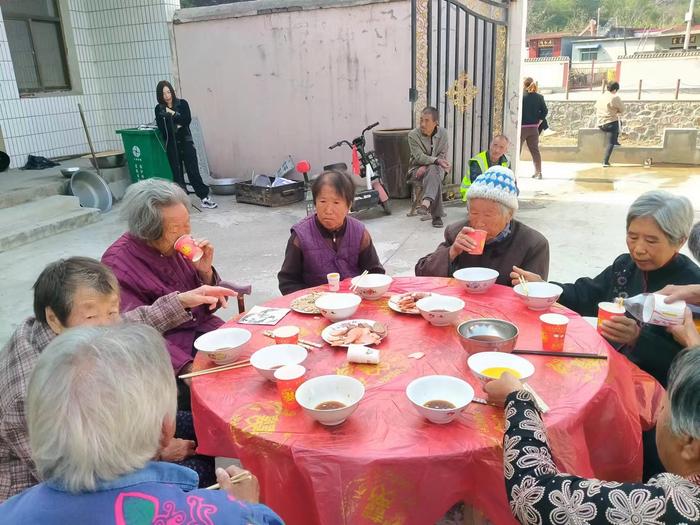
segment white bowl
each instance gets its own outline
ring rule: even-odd
[[[250,362],[253,367],[264,377],[269,380],[275,382],[274,373],[278,368],[287,365],[296,365],[304,362],[308,354],[306,349],[298,345],[290,344],[281,344],[277,345],[272,345],[259,349],[251,355]]]
[[[219,365],[232,363],[238,359],[244,349],[243,345],[249,341],[251,337],[251,332],[241,328],[222,328],[203,334],[194,341],[194,348],[206,355],[214,362]]]
[[[334,322],[344,320],[352,317],[357,310],[361,302],[361,297],[350,293],[326,293],[321,296],[315,301],[315,305],[324,317]]]
[[[465,285],[467,292],[475,294],[485,293],[496,281],[499,275],[497,271],[489,268],[477,267],[461,268],[453,273],[453,277]]]
[[[472,400],[474,396],[474,390],[467,382],[456,377],[441,375],[431,375],[416,379],[409,384],[406,389],[406,394],[419,413],[434,423],[441,424],[447,423],[455,419],[458,415]],[[439,409],[425,407],[427,402],[437,400],[446,401],[452,404],[454,408]]]
[[[455,323],[465,304],[461,299],[454,297],[434,294],[421,299],[415,303],[422,316],[434,326],[445,326]]]
[[[473,373],[482,383],[486,383],[499,377],[484,374],[483,372],[491,368],[507,368],[518,373],[519,379],[523,382],[534,374],[535,369],[531,362],[517,355],[501,352],[479,352],[471,355],[467,360],[467,365]]]
[[[528,309],[538,311],[547,310],[551,305],[555,303],[563,291],[561,287],[555,284],[546,282],[528,282],[527,287],[528,293],[525,294],[521,284],[516,285],[513,289],[516,294],[523,300]]]
[[[376,300],[383,296],[383,294],[387,292],[393,280],[391,276],[383,274],[367,274],[363,276],[358,276],[351,279],[351,285],[354,286],[359,281],[360,285],[356,287],[354,291],[364,299],[372,300]]]
[[[296,400],[306,413],[323,425],[334,426],[343,423],[356,409],[360,401],[364,397],[365,389],[362,383],[353,377],[338,375],[326,375],[310,379],[300,385],[296,392]],[[315,408],[321,404],[330,401],[341,402],[345,407],[329,410],[319,410]]]

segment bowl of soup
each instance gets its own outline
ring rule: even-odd
[[[276,382],[274,375],[275,371],[283,366],[290,365],[297,365],[302,363],[306,360],[308,353],[306,349],[298,345],[292,344],[277,344],[261,348],[252,354],[250,360],[251,365],[264,377],[271,381]]]
[[[483,318],[466,321],[458,325],[457,330],[460,341],[463,347],[470,355],[476,353],[493,351],[510,353],[514,349],[519,333],[517,326],[505,320],[489,318]]]
[[[416,301],[415,305],[422,317],[435,326],[447,326],[456,322],[460,313],[465,306],[465,301],[455,297],[433,294]]]
[[[535,369],[531,362],[520,356],[512,354],[500,352],[482,352],[471,355],[467,360],[467,365],[472,372],[483,384],[493,380],[500,378],[503,373],[508,372],[523,382],[534,374]]]
[[[431,375],[415,379],[406,387],[406,394],[418,413],[430,421],[437,424],[444,424],[453,421],[468,405],[474,397],[474,389],[465,381],[456,377],[444,375]]]
[[[296,391],[296,400],[306,413],[321,424],[328,426],[335,426],[344,422],[357,408],[365,393],[364,385],[358,380],[350,376],[334,375],[325,375],[306,380]]]

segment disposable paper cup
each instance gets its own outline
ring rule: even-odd
[[[602,325],[603,321],[609,320],[617,316],[625,315],[625,308],[615,303],[609,302],[599,302],[598,305],[598,315],[597,330],[600,334],[602,330]]]
[[[347,356],[348,362],[359,363],[378,364],[380,359],[380,351],[361,345],[352,344],[348,346]]]
[[[196,262],[200,260],[203,255],[203,251],[200,247],[196,245],[194,241],[190,235],[183,235],[177,239],[174,245],[175,250],[191,261]]]
[[[540,316],[541,325],[542,345],[544,350],[557,351],[563,351],[565,336],[569,320],[565,315],[549,313]]]
[[[646,323],[662,326],[670,326],[682,324],[684,319],[686,305],[685,301],[678,301],[671,303],[664,303],[666,296],[654,293],[648,295],[645,301],[642,316],[642,320]]]
[[[277,389],[281,399],[283,408],[287,410],[296,410],[299,406],[296,400],[295,395],[297,389],[305,380],[306,369],[301,365],[287,365],[277,369],[274,373]]]
[[[300,330],[299,327],[290,325],[288,326],[282,326],[274,329],[272,333],[275,344],[297,344]]]
[[[334,292],[339,291],[340,287],[340,277],[339,273],[328,273],[327,276],[329,291]]]
[[[487,233],[486,231],[482,230],[477,230],[468,233],[467,236],[472,239],[477,243],[477,247],[467,253],[474,255],[479,255],[483,254]]]

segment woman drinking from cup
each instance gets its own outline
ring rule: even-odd
[[[467,194],[468,204],[468,214],[466,219],[449,225],[445,230],[445,241],[432,253],[420,259],[414,270],[417,276],[450,276],[457,270],[468,267],[484,267],[499,271],[496,284],[511,285],[509,274],[514,265],[526,268],[535,273],[546,276],[549,268],[549,243],[542,234],[513,218],[518,208],[518,190],[513,172],[509,169],[501,166],[493,166],[473,181]]]
[[[670,284],[700,284],[700,268],[687,257],[679,252],[687,239],[693,223],[694,211],[688,198],[673,195],[664,191],[652,191],[639,196],[628,210],[626,239],[629,253],[618,256],[613,263],[595,278],[583,277],[570,284],[558,284],[564,289],[558,302],[584,316],[596,316],[600,302],[612,302],[618,297],[632,297],[641,293],[658,291]],[[664,327],[646,324],[640,325],[632,318],[620,315],[604,321],[601,325],[601,333],[633,362],[665,385],[670,364],[675,356],[682,348]],[[542,281],[542,276],[515,266],[511,275],[514,284],[518,283],[518,275],[522,275],[527,281]]]
[[[285,258],[278,276],[280,292],[284,295],[309,287],[316,286],[327,282],[329,273],[338,273],[341,280],[357,276],[366,270],[370,273],[386,273],[377,254],[370,235],[364,225],[358,220],[348,216],[353,201],[355,189],[353,182],[346,173],[335,171],[322,172],[313,182],[311,188],[316,213],[305,218],[292,227],[285,254]]]

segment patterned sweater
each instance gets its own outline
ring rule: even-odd
[[[543,422],[531,396],[525,390],[509,394],[505,407],[506,427],[504,438],[504,472],[508,497],[513,515],[523,525],[555,524],[560,525],[647,525],[700,524],[700,477],[686,478],[666,473],[651,478],[647,484],[633,483],[604,482],[594,479],[585,479],[559,472],[553,461]]]

